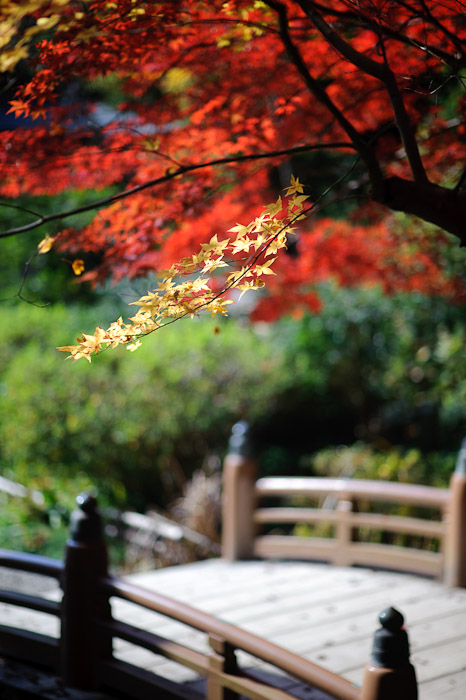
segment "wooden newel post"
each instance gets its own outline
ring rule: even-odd
[[[466,437],[458,454],[455,470],[450,481],[450,497],[448,509],[447,534],[445,549],[444,582],[450,586],[466,587]]]
[[[248,434],[248,427],[246,423],[240,422],[233,427],[232,435],[229,445],[229,452],[225,459],[223,471],[222,543],[222,556],[231,561],[251,558],[253,554],[253,548],[255,532],[254,518],[255,502],[255,483],[257,476],[257,463],[254,458],[250,440]]]
[[[99,579],[107,575],[107,550],[102,534],[102,526],[95,497],[87,494],[81,494],[76,498],[79,509],[72,514],[71,523],[71,536],[67,543],[65,558],[65,567],[62,581],[63,593],[61,620],[61,675],[66,685],[82,689],[95,689],[98,684],[98,659],[104,657],[110,657],[112,653],[112,643],[111,636],[101,630],[98,621],[108,621],[111,617],[109,599],[99,590]]]
[[[404,619],[401,613],[395,609],[390,607],[383,611],[378,617],[382,627],[375,632],[371,659],[365,670],[360,700],[417,700],[418,696],[417,682],[414,668],[410,662],[409,643],[407,633],[403,627]]]

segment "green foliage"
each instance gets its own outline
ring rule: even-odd
[[[317,476],[393,481],[410,484],[422,484],[443,488],[447,488],[455,467],[456,453],[422,453],[419,449],[379,448],[359,442],[349,447],[328,448],[320,451],[303,461],[312,475]],[[411,536],[400,533],[387,533],[382,530],[361,527],[356,530],[359,541],[393,544],[401,546],[416,546],[438,552],[439,544],[438,538]],[[359,498],[357,504],[358,512],[374,512],[407,517],[416,517],[439,520],[439,510],[402,504],[400,505],[380,502],[374,504]],[[299,523],[293,529],[293,534],[302,537],[335,537],[334,526],[326,523],[313,524]],[[307,506],[296,498],[297,504]]]
[[[32,499],[8,495],[0,492],[0,547],[26,551],[56,558],[62,558],[66,540],[69,535],[69,525],[70,513],[75,507],[74,497],[80,492],[91,488],[90,480],[82,474],[72,477],[57,477],[44,468],[43,473],[28,480],[28,490],[33,491],[40,491],[44,498],[43,502],[36,502]],[[11,470],[7,470],[8,477],[17,476]]]
[[[418,449],[413,448],[405,450],[398,447],[381,449],[359,442],[351,446],[324,449],[319,451],[308,460],[312,475],[334,477],[349,477],[359,479],[381,480],[430,485],[440,487],[448,487],[450,477],[454,470],[456,455],[451,453],[432,453],[424,454]]]
[[[104,354],[93,364],[68,362],[51,348],[69,341],[76,326],[86,329],[91,321],[90,311],[80,310],[71,315],[62,305],[45,310],[23,305],[14,312],[5,309],[3,317],[5,331],[0,346],[0,456],[4,470],[14,472],[16,481],[26,483],[46,469],[60,476],[84,474],[104,490],[114,489],[119,500],[135,507],[144,507],[148,502],[163,503],[184,484],[185,480],[212,450],[224,451],[232,423],[243,417],[253,419],[280,394],[279,359],[273,347],[259,341],[253,332],[225,322],[217,334],[211,322],[177,324],[148,339],[135,356],[125,350]],[[98,309],[100,318],[113,310]]]
[[[67,303],[94,303],[102,294],[91,290],[89,284],[81,284],[74,274],[71,267],[72,259],[54,249],[43,255],[38,254],[37,247],[46,234],[54,236],[65,226],[84,226],[93,216],[88,213],[81,213],[63,221],[58,220],[44,225],[26,234],[8,237],[1,241],[0,280],[0,300],[5,304],[9,299],[13,305],[18,302],[17,295],[20,291],[22,298],[39,305],[49,304],[59,301]],[[29,220],[37,219],[40,215],[45,216],[69,209],[73,209],[87,203],[89,199],[89,193],[70,191],[52,198],[43,196],[18,198],[14,205],[9,202],[0,202],[0,232],[22,226],[25,221],[25,211],[29,211]],[[95,255],[88,254],[83,256],[87,267],[95,261]],[[109,188],[103,191],[102,196],[110,195],[113,191]]]
[[[387,297],[377,290],[338,290],[328,285],[321,290],[324,300],[324,312],[319,316],[308,316],[298,324],[289,322],[286,328],[287,372],[299,374],[302,382],[299,398],[308,404],[308,416],[324,415],[331,419],[344,409],[353,416],[356,434],[370,440],[384,433],[392,443],[410,443],[421,446],[425,450],[441,448],[457,449],[466,427],[466,369],[464,308],[449,305],[446,301],[416,294]],[[412,416],[424,414],[426,423],[429,410],[435,414],[438,432],[423,435],[423,428],[412,424]],[[339,443],[336,436],[326,444]],[[396,430],[402,423],[404,430]]]

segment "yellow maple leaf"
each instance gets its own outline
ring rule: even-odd
[[[276,273],[270,269],[270,266],[274,263],[276,258],[274,258],[261,265],[257,265],[253,268],[255,273],[257,276],[266,275],[275,275]]]
[[[45,237],[38,245],[38,253],[40,254],[44,254],[48,252],[49,252],[52,247],[55,240],[55,237],[51,237],[47,233]]]
[[[85,269],[85,265],[83,260],[81,259],[77,259],[73,261],[72,266],[73,271],[76,276],[78,276],[82,274]]]
[[[217,254],[221,255],[223,250],[228,246],[229,239],[225,239],[218,242],[217,234],[215,234],[210,240],[208,244],[201,244],[201,247],[205,253],[212,251]]]
[[[291,177],[291,184],[286,190],[286,196],[289,196],[297,194],[302,194],[303,192],[303,185],[299,182],[299,177],[295,178],[292,174]]]

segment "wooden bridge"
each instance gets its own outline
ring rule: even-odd
[[[60,675],[69,694],[71,688],[125,692],[129,698],[176,697],[228,700],[242,696],[258,700],[276,700],[340,698],[344,700],[397,700],[433,699],[463,700],[466,695],[466,551],[466,449],[462,449],[449,490],[351,480],[294,479],[255,480],[255,462],[240,452],[229,456],[225,465],[224,558],[130,576],[125,581],[108,576],[105,547],[100,535],[100,520],[92,499],[84,499],[74,521],[64,563],[7,551],[0,552],[0,567],[34,573],[34,594],[17,591],[13,580],[1,593],[0,651],[8,661],[7,674],[11,674],[11,659],[38,664]],[[296,522],[327,522],[333,529],[333,537],[320,539],[257,533],[258,525]],[[428,518],[366,512],[363,504],[388,502],[427,508]],[[376,544],[364,538],[367,530],[406,534],[405,547],[389,537]],[[303,496],[313,499],[331,494],[335,504],[331,510],[303,505]],[[405,614],[412,655],[410,664],[402,620],[392,606]],[[377,567],[398,569],[398,573],[351,566],[372,564]],[[44,575],[61,583],[54,588],[42,583]],[[298,558],[328,560],[330,564],[290,560]],[[426,537],[432,541],[432,551],[424,550]],[[382,629],[377,622],[378,613],[384,609]],[[258,555],[262,560],[237,560]],[[262,500],[273,497],[271,506]]]

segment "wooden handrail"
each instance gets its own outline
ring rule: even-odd
[[[0,566],[6,567],[15,570],[19,570],[50,577],[58,580],[62,576],[64,569],[64,563],[58,560],[47,557],[2,549],[0,549]]]
[[[61,607],[59,602],[37,596],[11,591],[6,591],[0,590],[0,602],[21,607],[57,616],[60,616]]]
[[[393,532],[407,533],[433,537],[442,537],[446,531],[446,524],[440,521],[430,521],[418,518],[397,516],[375,513],[353,513],[352,518],[352,524],[356,527],[365,527]],[[286,523],[291,524],[299,522],[308,524],[315,523],[335,523],[338,519],[337,511],[313,508],[271,507],[269,508],[258,508],[254,513],[254,522],[258,524]]]
[[[449,501],[449,490],[426,486],[384,481],[332,478],[310,477],[267,477],[256,480],[255,489],[258,496],[290,496],[294,495],[307,496],[316,496],[344,494],[347,498],[365,498],[369,500],[383,502],[393,502],[428,507],[441,508],[446,507]]]
[[[108,577],[101,582],[103,589],[107,595],[119,597],[176,620],[207,634],[215,634],[233,646],[275,666],[295,677],[343,700],[358,700],[360,692],[358,688],[345,679],[295,654],[244,630],[217,619],[209,614],[157,593],[148,591],[136,585],[114,578]]]

